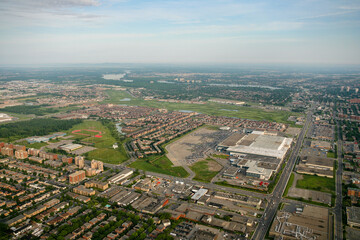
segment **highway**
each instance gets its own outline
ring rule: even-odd
[[[339,239],[339,240],[343,239],[343,235],[342,216],[342,167],[343,169],[342,162],[342,151],[343,145],[339,122],[337,120],[338,141],[337,149],[338,163],[338,168],[336,172],[336,198],[334,210],[335,219],[335,239]]]
[[[260,240],[264,239],[268,229],[269,229],[272,222],[272,220],[275,216],[280,203],[288,181],[290,177],[292,171],[296,162],[297,157],[300,150],[308,128],[312,123],[313,107],[307,114],[306,120],[305,124],[300,133],[290,156],[287,164],[284,169],[279,181],[274,190],[272,194],[269,194],[268,205],[263,215],[260,219],[257,227],[252,238],[254,240]]]

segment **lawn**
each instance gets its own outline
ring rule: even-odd
[[[289,190],[292,186],[294,181],[295,176],[294,173],[291,173],[290,177],[285,190],[283,195],[284,197],[287,196]]]
[[[110,98],[102,103],[126,104],[128,105],[145,106],[157,108],[165,108],[171,111],[182,110],[187,110],[199,112],[210,115],[221,116],[244,118],[258,120],[263,120],[286,123],[293,123],[286,120],[291,115],[298,115],[300,114],[287,111],[266,111],[258,108],[252,107],[246,107],[231,105],[209,102],[202,104],[173,103],[165,102],[161,102],[154,100],[145,101],[145,100],[137,98],[133,98],[131,95],[124,91],[108,90],[107,93]],[[124,98],[130,98],[132,101],[119,101]],[[228,111],[230,110],[237,110],[235,111]]]
[[[44,142],[37,143],[33,143],[31,144],[27,142],[29,141],[23,140],[25,141],[18,142],[15,144],[23,145],[27,147],[28,148],[32,148],[39,149],[44,146],[47,146],[48,144]]]
[[[229,158],[229,155],[223,154],[213,154],[212,157],[217,158],[225,159]]]
[[[87,153],[88,160],[89,159],[94,159],[99,160],[106,163],[114,164],[118,164],[128,159],[128,158],[125,152],[121,152],[115,149],[111,148],[100,148]]]
[[[327,157],[330,158],[337,158],[336,153],[331,151],[328,151],[327,153]]]
[[[187,177],[189,174],[184,168],[179,166],[175,167],[173,165],[171,161],[164,155],[153,155],[142,159],[138,159],[129,166],[135,168],[140,169],[146,171],[154,172],[183,178]]]
[[[302,175],[303,179],[297,181],[296,186],[297,188],[301,188],[305,189],[318,191],[330,193],[334,193],[335,189],[335,180],[330,178],[316,176],[310,175]]]
[[[82,123],[74,126],[74,127],[67,131],[67,134],[74,136],[73,139],[75,139],[86,142],[93,143],[97,149],[90,152],[86,154],[88,159],[94,159],[102,161],[106,163],[117,164],[124,162],[128,159],[126,152],[121,143],[119,143],[119,148],[115,150],[111,147],[116,141],[114,137],[112,137],[110,130],[99,121],[85,121]],[[77,133],[83,133],[88,136],[75,134],[71,132],[81,130]],[[95,137],[95,135],[100,135],[103,137]],[[87,130],[94,130],[95,132],[89,131],[84,131]],[[96,131],[100,131],[102,133],[96,132]]]
[[[211,182],[212,179],[218,174],[221,169],[220,167],[219,171],[212,171],[209,169],[209,165],[211,162],[216,165],[219,166],[219,165],[217,162],[210,158],[208,158],[208,159],[194,163],[190,168],[196,175],[193,179],[194,180],[205,182]]]

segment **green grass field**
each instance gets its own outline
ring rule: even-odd
[[[129,166],[134,168],[141,169],[141,170],[155,172],[168,175],[185,178],[185,177],[189,176],[189,174],[184,168],[179,166],[175,167],[173,165],[171,161],[164,155],[153,155],[146,158],[140,159],[138,159]]]
[[[124,162],[128,159],[126,152],[121,143],[119,143],[119,149],[113,149],[112,146],[116,141],[111,135],[110,131],[107,127],[103,126],[101,122],[97,121],[85,121],[82,123],[74,126],[74,127],[67,131],[67,134],[75,136],[72,138],[75,139],[91,143],[94,143],[94,145],[97,149],[87,153],[87,159],[94,159],[102,161],[106,163],[117,164]],[[84,129],[90,129],[94,130],[101,131],[102,138],[97,138],[93,136],[100,133],[97,132],[81,131],[79,132],[92,135],[88,136],[73,134],[72,131],[77,130],[81,130]]]
[[[293,184],[295,176],[294,173],[291,173],[288,183],[284,192],[283,196],[287,196],[289,190]]]
[[[337,158],[337,157],[335,152],[329,152],[331,151],[327,152],[327,157],[330,158]]]
[[[206,114],[218,116],[222,116],[244,118],[258,120],[263,120],[286,123],[293,123],[286,120],[291,115],[298,115],[300,114],[287,111],[265,111],[261,109],[253,107],[246,107],[208,102],[205,104],[195,104],[175,103],[161,102],[153,100],[147,101],[137,98],[133,98],[131,95],[124,91],[108,90],[107,93],[110,98],[102,103],[124,104],[131,105],[144,106],[158,108],[165,108],[171,111],[180,110],[187,110],[199,112]],[[130,98],[132,101],[119,101],[124,98]],[[229,110],[237,110],[235,111],[227,111]]]
[[[205,182],[211,182],[211,180],[220,172],[218,171],[210,171],[209,169],[209,165],[207,165],[211,162],[215,162],[217,164],[213,159],[209,158],[205,159],[207,160],[199,161],[193,164],[190,168],[196,175],[193,179],[194,180]]]
[[[27,147],[28,148],[32,148],[39,149],[44,146],[47,146],[48,144],[43,142],[37,143],[31,143],[33,144],[28,143],[25,139],[25,141],[18,142],[15,144],[23,145]]]
[[[297,188],[301,188],[306,189],[318,191],[330,193],[334,193],[335,189],[335,180],[330,178],[316,176],[308,175],[302,175],[303,179],[297,181],[296,186]]]
[[[212,157],[217,158],[225,159],[229,158],[229,155],[223,154],[213,154]]]

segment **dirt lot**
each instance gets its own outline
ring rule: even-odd
[[[208,164],[208,170],[211,171],[220,171],[222,168],[222,166],[215,161],[209,161]]]
[[[286,131],[284,132],[287,134],[292,135],[290,136],[295,136],[299,134],[301,132],[301,128],[288,127]]]
[[[191,133],[168,145],[166,149],[168,152],[167,157],[172,161],[175,166],[190,165],[195,162],[199,160],[204,158],[209,150],[214,149],[217,144],[228,136],[229,132],[217,130],[210,129],[203,127]]]

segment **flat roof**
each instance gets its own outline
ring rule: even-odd
[[[235,145],[228,148],[227,151],[235,153],[244,153],[274,157],[282,159],[284,157],[292,142],[292,138],[287,138],[279,136],[259,134],[250,134],[245,136]]]
[[[306,156],[301,159],[304,161],[306,161],[306,164],[316,165],[329,167],[333,167],[334,161],[333,159],[327,158],[323,158],[315,156]]]
[[[208,189],[206,189],[202,188],[198,190],[191,198],[193,200],[198,200],[204,195],[208,192]]]
[[[360,223],[360,207],[350,206],[352,207],[347,207],[347,216],[349,221],[357,223]]]
[[[227,147],[236,145],[237,142],[245,136],[245,134],[237,132],[231,135],[219,144],[217,145],[219,146],[223,146]]]
[[[60,147],[63,149],[66,149],[70,150],[80,148],[83,146],[79,144],[67,144]]]

